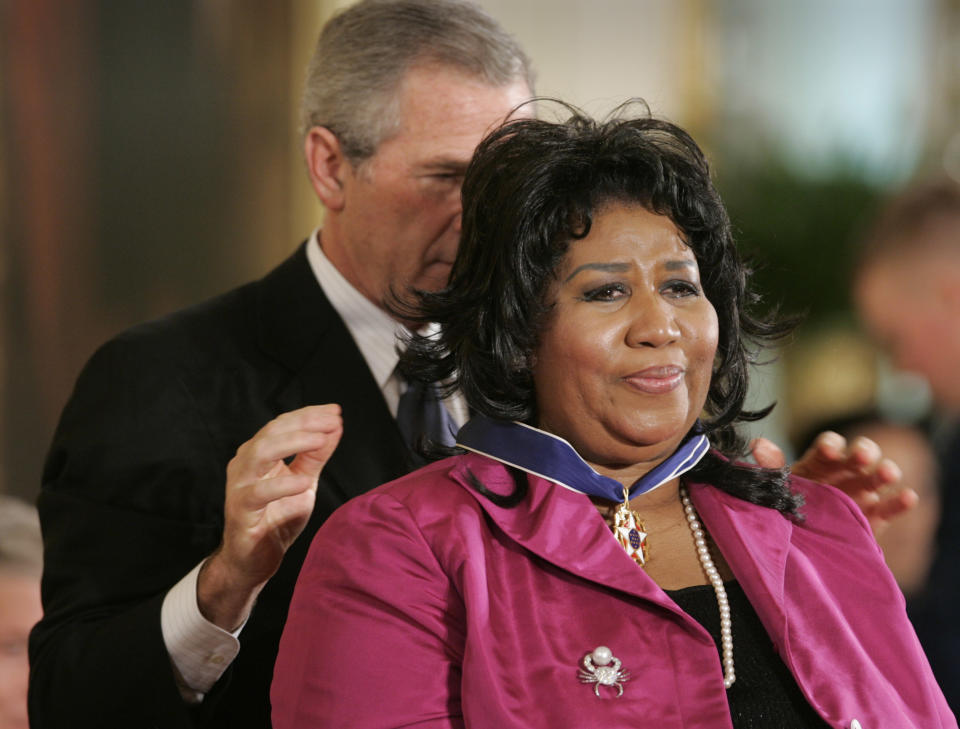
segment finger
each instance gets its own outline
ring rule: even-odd
[[[315,482],[336,448],[342,436],[342,428],[325,434],[326,438],[320,447],[299,452],[290,465],[291,471],[308,476]]]
[[[828,482],[844,491],[856,501],[862,507],[871,506],[887,496],[876,494],[880,490],[888,490],[902,479],[902,473],[898,465],[890,459],[885,458],[868,466],[865,465],[856,470],[849,468],[845,471],[839,471],[832,475],[834,480]]]
[[[916,506],[919,502],[919,495],[911,488],[904,488],[880,500],[879,502],[871,511],[870,520],[872,524],[874,520],[889,521],[899,515],[908,511]]]
[[[874,471],[882,458],[882,452],[878,444],[874,441],[863,436],[857,436],[850,444],[846,460],[849,466],[853,469],[863,473],[870,473]]]
[[[786,465],[786,461],[783,451],[774,443],[767,438],[759,437],[750,442],[750,450],[757,464],[764,468],[768,468],[775,469],[782,468]]]
[[[325,430],[269,432],[260,435],[240,447],[235,458],[228,467],[228,472],[234,472],[237,479],[272,477],[282,466],[282,460],[303,452],[332,450],[339,440],[342,430],[342,421],[336,418],[334,422],[324,423]]]
[[[902,471],[898,464],[888,458],[883,458],[877,466],[875,476],[879,486],[884,487],[891,486],[900,483],[903,477]]]
[[[805,460],[808,456],[813,462],[831,466],[844,461],[847,456],[847,439],[835,431],[822,431],[804,455]]]
[[[858,481],[859,488],[868,491],[876,491],[882,489],[888,490],[902,480],[902,472],[897,464],[888,458],[884,458],[873,465],[873,470],[862,474]]]
[[[265,425],[260,432],[282,432],[286,431],[323,429],[325,423],[329,422],[330,418],[338,418],[343,414],[340,405],[335,403],[308,406],[284,413],[279,415]]]
[[[834,484],[838,475],[842,475],[848,468],[846,461],[846,438],[832,431],[824,431],[818,435],[814,442],[805,452],[800,459],[795,462],[791,468],[792,473],[812,480]]]
[[[234,502],[242,512],[252,515],[258,513],[271,504],[284,498],[316,489],[316,480],[300,474],[292,474],[269,479],[257,480],[236,490]]]
[[[342,427],[342,418],[341,409],[338,404],[327,404],[315,406],[309,406],[281,414],[267,423],[252,437],[239,447],[238,451],[262,448],[264,442],[276,442],[285,435],[301,432],[329,432],[338,428]]]
[[[316,491],[312,489],[288,496],[271,503],[266,513],[269,521],[269,530],[279,539],[284,550],[292,543],[301,532],[312,514],[315,502]]]
[[[877,506],[881,501],[881,496],[877,491],[864,488],[858,488],[849,484],[848,483],[846,492],[868,517],[872,516]]]
[[[301,432],[330,432],[342,426],[342,416],[339,405],[312,406],[285,413],[270,421],[253,436],[248,443],[255,443],[263,439],[273,440],[286,435]]]

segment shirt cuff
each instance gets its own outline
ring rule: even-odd
[[[238,637],[243,625],[234,632],[227,632],[205,619],[198,608],[196,596],[198,576],[203,561],[168,591],[161,608],[161,627],[163,639],[172,663],[181,695],[189,703],[200,703],[238,654],[240,647]]]

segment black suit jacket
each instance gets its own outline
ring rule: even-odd
[[[935,676],[952,711],[960,717],[960,623],[958,619],[960,600],[960,563],[957,558],[960,553],[960,419],[955,419],[943,425],[943,433],[937,438],[941,505],[940,521],[934,546],[935,553],[926,582],[920,593],[908,600],[907,609]]]
[[[325,518],[344,501],[412,469],[411,455],[359,350],[317,283],[302,247],[266,277],[192,308],[130,330],[103,346],[84,368],[56,432],[46,465],[39,503],[46,551],[43,590],[45,617],[31,635],[30,713],[33,729],[60,727],[268,727],[271,672],[293,587],[311,538]],[[180,699],[160,630],[160,607],[168,589],[217,547],[222,533],[225,467],[239,446],[276,415],[305,405],[331,402],[342,404],[345,434],[323,472],[312,519],[260,596],[240,639],[242,651],[200,707],[190,707]]]

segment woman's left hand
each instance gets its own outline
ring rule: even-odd
[[[878,445],[868,438],[858,437],[849,443],[844,437],[832,431],[823,431],[815,440],[808,450],[790,467],[793,474],[812,480],[829,484],[845,492],[862,510],[876,536],[884,529],[890,520],[906,512],[917,504],[919,497],[913,489],[897,487],[903,475],[898,465],[888,458],[884,458]],[[780,448],[766,438],[757,438],[751,444],[752,455],[760,466],[779,469],[787,464]]]

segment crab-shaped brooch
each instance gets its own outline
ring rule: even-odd
[[[613,656],[612,652],[607,646],[598,646],[591,653],[587,653],[582,659],[583,667],[577,674],[582,683],[593,683],[595,695],[600,698],[599,689],[601,685],[617,688],[617,698],[623,695],[623,683],[629,680],[630,676],[629,671],[621,671],[621,661]]]

